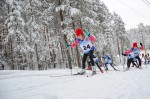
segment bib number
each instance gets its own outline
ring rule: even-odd
[[[135,53],[134,54],[134,55],[138,55],[138,52],[137,52]]]
[[[83,46],[84,50],[90,49],[90,45],[88,44],[87,46]]]

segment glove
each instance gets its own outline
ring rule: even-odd
[[[123,56],[128,56],[126,54],[122,53]]]
[[[140,43],[141,46],[144,46],[142,45],[144,44]]]
[[[86,36],[90,37],[90,33],[86,31],[85,32]]]
[[[70,46],[70,44],[66,44],[66,47],[69,48]]]
[[[93,36],[90,36],[89,38],[91,42],[95,42],[96,40],[97,39]]]

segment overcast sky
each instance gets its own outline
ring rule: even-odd
[[[114,11],[119,15],[120,15],[120,16],[125,23],[126,24],[125,27],[126,29],[135,28],[136,28],[139,23],[144,23],[144,25],[150,25],[150,0],[146,0],[149,2],[149,6],[144,3],[143,1],[147,1],[145,0],[100,0],[103,1],[108,8],[111,13]]]

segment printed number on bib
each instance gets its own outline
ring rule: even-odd
[[[137,52],[135,53],[134,54],[134,55],[138,55],[138,52]]]
[[[88,44],[87,46],[83,46],[84,48],[84,50],[90,49],[90,45]]]

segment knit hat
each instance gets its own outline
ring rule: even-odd
[[[75,30],[76,36],[79,36],[83,34],[83,30],[80,28],[78,28]]]
[[[133,47],[138,47],[138,46],[137,42],[134,42],[133,45]]]

